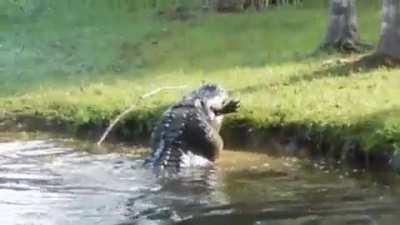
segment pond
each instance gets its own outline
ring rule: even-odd
[[[144,154],[135,154],[142,151],[116,151],[111,146],[109,151],[83,151],[79,145],[72,145],[61,139],[44,140],[0,140],[0,224],[5,225],[41,225],[92,224],[117,225],[140,224],[225,224],[324,225],[337,225],[341,224],[360,225],[372,224],[387,225],[397,224],[400,219],[400,199],[396,176],[388,174],[372,175],[366,172],[331,168],[322,162],[317,164],[289,158],[274,158],[261,154],[236,151],[225,151],[214,168],[186,169],[174,175],[157,174],[143,167]]]

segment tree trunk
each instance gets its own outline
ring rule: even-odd
[[[377,53],[386,56],[396,59],[400,60],[400,0],[383,0],[383,20],[381,25],[382,29],[380,39],[378,46]]]
[[[330,0],[330,19],[326,36],[323,44],[321,49],[333,49],[342,52],[360,52],[371,46],[361,43],[358,31],[357,19],[356,4],[356,0]]]
[[[215,4],[217,12],[238,12],[243,11],[244,2],[247,0],[216,0],[216,4]]]

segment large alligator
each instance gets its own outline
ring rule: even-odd
[[[153,131],[151,139],[151,146],[152,152],[150,156],[146,161],[146,164],[158,168],[176,168],[187,167],[195,165],[208,165],[215,161],[223,147],[223,141],[219,133],[224,115],[230,113],[236,112],[239,107],[239,101],[229,98],[227,92],[220,87],[214,84],[206,84],[183,98],[182,100],[168,108],[162,115],[160,120]]]

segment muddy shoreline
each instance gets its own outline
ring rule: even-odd
[[[332,166],[343,166],[360,169],[365,169],[375,171],[386,171],[391,170],[399,172],[399,165],[395,162],[400,161],[396,155],[389,149],[383,149],[379,151],[366,152],[357,141],[358,140],[342,137],[336,137],[324,136],[323,132],[318,135],[310,133],[309,128],[301,124],[293,124],[285,126],[273,125],[267,125],[255,127],[249,121],[241,120],[229,119],[223,126],[221,133],[224,139],[225,147],[231,149],[251,149],[252,152],[259,152],[274,156],[288,156],[319,161],[324,160]],[[38,116],[19,116],[15,118],[0,119],[0,132],[42,132],[95,142],[99,139],[108,125],[108,121],[94,122],[83,125],[77,126],[73,123],[56,119],[50,119]],[[148,125],[148,121],[143,126],[142,121],[129,119],[116,126],[107,138],[105,142],[114,144],[119,143],[126,145],[133,145],[148,146],[151,129],[142,128]]]

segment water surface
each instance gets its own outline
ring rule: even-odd
[[[106,152],[96,153],[84,151],[79,147],[72,147],[61,140],[11,141],[2,140],[0,144],[0,224],[5,225],[68,225],[100,224],[109,225],[148,224],[224,224],[325,225],[337,225],[341,224],[360,225],[370,224],[389,225],[397,224],[400,219],[400,201],[396,176],[382,176],[391,178],[381,180],[373,179],[366,173],[330,169],[323,164],[314,165],[301,163],[294,159],[276,159],[256,153],[225,152],[215,168],[186,169],[173,176],[156,174],[152,171],[142,167],[143,156],[136,154]]]

